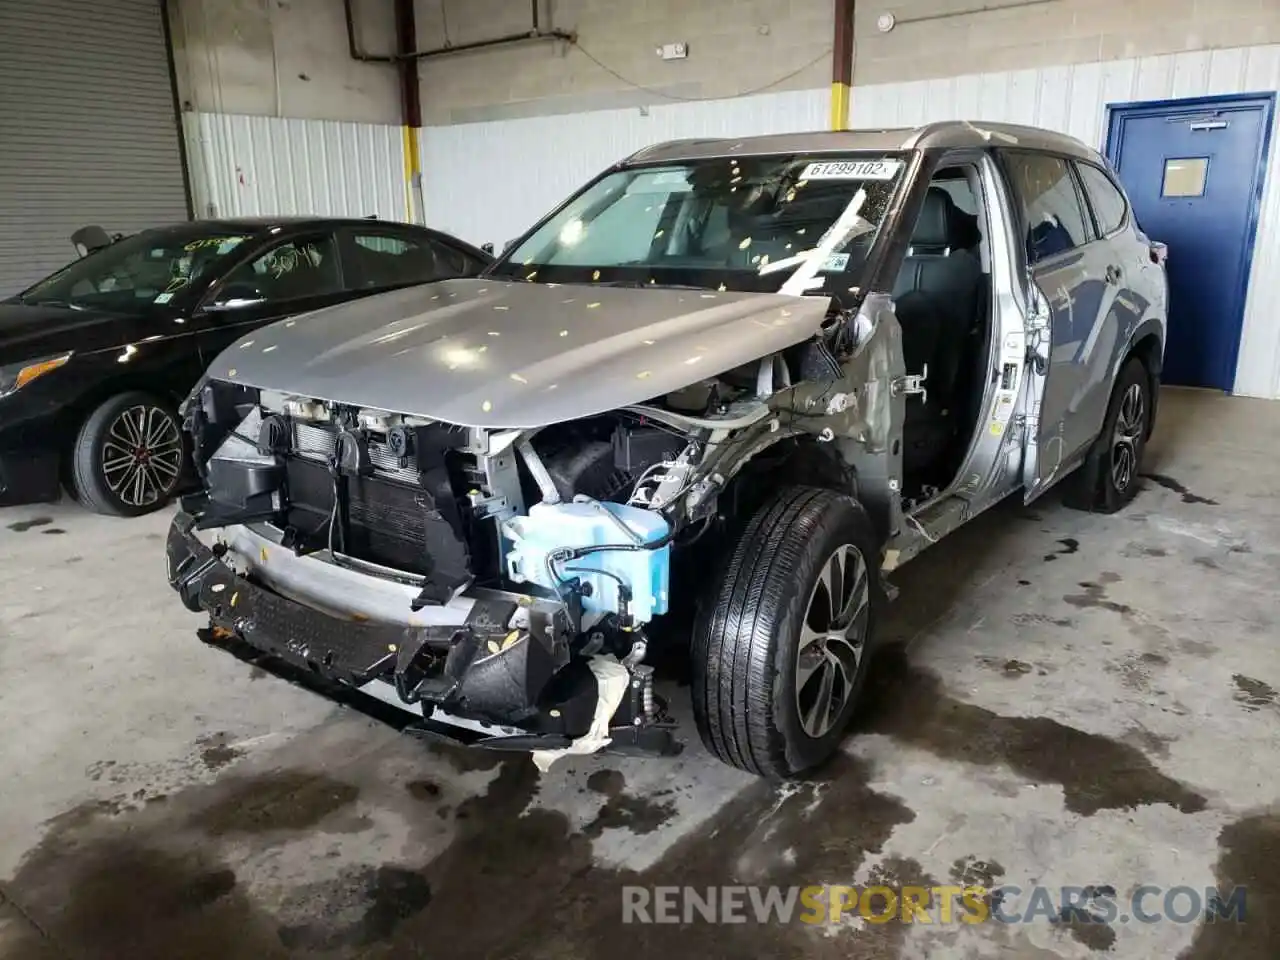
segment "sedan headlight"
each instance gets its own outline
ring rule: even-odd
[[[0,367],[0,398],[6,397],[36,379],[63,366],[71,359],[73,351],[55,356],[21,362]]]

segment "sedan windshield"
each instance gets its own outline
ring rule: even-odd
[[[249,239],[251,235],[210,224],[190,224],[165,229],[145,231],[122,239],[71,264],[25,291],[18,299],[27,304],[64,306],[76,309],[128,310],[151,304],[164,304],[177,297],[186,286],[208,275],[215,264]]]
[[[905,165],[902,156],[884,154],[724,156],[613,171],[588,186],[506,255],[493,270],[493,275],[547,282],[595,282],[700,287],[750,291],[835,292],[858,286]]]

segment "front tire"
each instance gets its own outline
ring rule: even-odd
[[[1101,432],[1094,442],[1084,463],[1068,482],[1063,502],[1069,507],[1099,513],[1115,513],[1132,500],[1139,488],[1139,472],[1148,434],[1153,406],[1151,377],[1140,359],[1132,357],[1126,361],[1115,384]]]
[[[871,522],[858,501],[828,490],[798,487],[784,489],[754,515],[736,542],[726,569],[697,618],[692,647],[692,687],[695,718],[704,743],[719,759],[740,769],[773,779],[791,778],[822,763],[838,749],[866,675],[870,640],[881,601],[878,552]]]
[[[72,477],[78,500],[89,509],[100,514],[128,517],[149,513],[165,505],[173,495],[181,478],[185,459],[185,448],[177,416],[167,404],[152,395],[139,391],[125,393],[109,398],[93,411],[81,426],[71,455]]]

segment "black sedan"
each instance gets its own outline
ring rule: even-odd
[[[96,512],[125,516],[140,515],[167,503],[185,474],[185,443],[175,410],[215,355],[255,327],[347,300],[411,284],[478,274],[492,259],[489,254],[449,236],[421,227],[367,219],[249,219],[196,222],[144,231],[107,244],[0,305],[0,505],[57,499],[63,487]]]

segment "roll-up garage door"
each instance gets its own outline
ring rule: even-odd
[[[0,0],[0,298],[14,293],[75,257],[70,235],[79,227],[97,223],[109,233],[128,233],[150,225],[188,219],[188,203],[173,95],[161,0]]]

